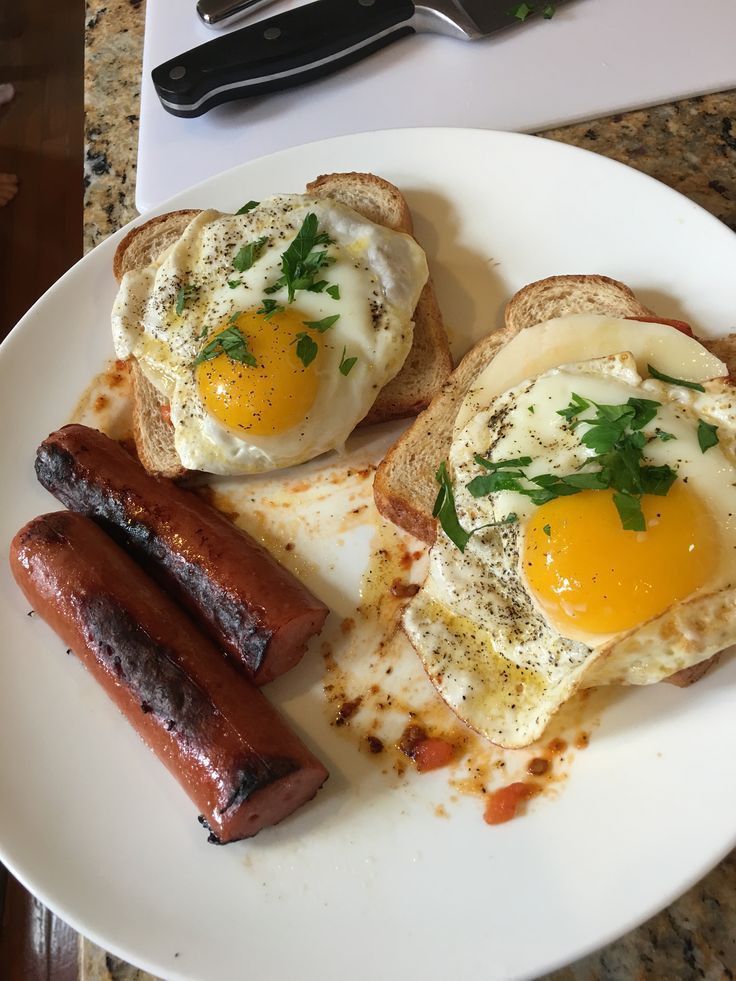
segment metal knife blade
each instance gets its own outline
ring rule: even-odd
[[[258,21],[185,52],[152,70],[153,85],[165,110],[180,117],[196,117],[225,102],[272,91],[288,88],[333,72],[355,62],[390,43],[417,32],[433,32],[464,40],[475,40],[512,27],[541,14],[542,4],[510,4],[508,0],[378,0],[317,0],[284,13]],[[518,7],[530,8],[523,18]]]
[[[236,21],[250,15],[263,6],[273,1],[271,0],[198,0],[196,7],[197,12],[202,22],[209,28],[221,29],[231,25]]]

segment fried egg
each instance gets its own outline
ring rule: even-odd
[[[269,198],[244,214],[234,215],[205,210],[194,218],[179,239],[150,267],[125,274],[114,305],[111,323],[117,357],[135,357],[147,378],[169,401],[175,446],[184,468],[226,475],[261,472],[296,464],[343,445],[348,435],[369,410],[381,388],[400,370],[413,342],[413,312],[428,275],[425,254],[410,236],[376,225],[337,202],[294,195]]]
[[[447,463],[452,482],[457,517],[462,528],[474,532],[462,552],[441,528],[431,552],[428,579],[404,611],[403,626],[440,693],[463,720],[501,746],[522,747],[537,739],[561,704],[578,688],[608,683],[645,684],[656,682],[703,660],[736,641],[736,622],[725,614],[736,606],[736,392],[723,378],[702,382],[702,391],[644,377],[632,352],[625,351],[545,370],[484,400],[476,384],[459,415]],[[522,459],[523,485],[592,471],[594,450],[581,439],[589,428],[563,412],[576,397],[593,406],[624,406],[631,399],[657,403],[656,413],[643,427],[643,465],[674,470],[676,477],[665,495],[644,494],[640,501],[646,530],[626,530],[611,489],[587,489],[539,503],[511,488],[476,497],[467,486],[495,464]],[[702,371],[723,376],[725,367],[703,349]],[[691,338],[683,347],[693,352]]]

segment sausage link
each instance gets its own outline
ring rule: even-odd
[[[88,518],[71,512],[56,512],[31,520],[12,540],[10,558],[13,575],[31,605],[71,648],[199,808],[215,842],[225,843],[256,834],[262,828],[277,823],[313,797],[328,775],[324,767],[289,728],[259,690],[233,668],[213,644],[119,546]]]
[[[50,435],[37,450],[36,471],[39,481],[67,507],[93,518],[128,549],[200,623],[256,684],[265,684],[292,668],[301,658],[310,637],[321,630],[329,609],[270,555],[268,551],[195,494],[168,481],[148,474],[117,442],[95,430],[79,425],[69,425]]]

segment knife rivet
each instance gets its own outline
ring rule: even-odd
[[[263,35],[266,40],[274,40],[281,36],[282,30],[276,27],[270,27],[265,30]]]
[[[186,68],[182,66],[176,66],[169,71],[169,78],[172,80],[178,80],[184,77],[186,73]]]

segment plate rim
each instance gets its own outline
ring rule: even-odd
[[[597,161],[597,165],[625,171],[677,200],[680,206],[685,205],[702,219],[706,218],[711,222],[713,230],[724,233],[724,239],[733,234],[724,224],[698,204],[667,185],[625,164],[585,148],[558,142],[541,136],[475,128],[427,126],[374,130],[316,140],[294,147],[288,147],[236,165],[178,192],[162,203],[133,219],[99,243],[80,259],[41,296],[11,330],[0,346],[0,374],[3,369],[6,351],[17,343],[26,323],[38,313],[62,287],[84,272],[87,267],[109,255],[129,231],[151,218],[168,210],[182,199],[194,196],[205,188],[274,158],[284,159],[295,155],[305,148],[315,149],[336,144],[345,144],[357,138],[372,138],[380,141],[406,137],[435,138],[444,134],[473,134],[475,138],[494,140],[498,138],[520,144],[555,146],[555,152],[584,156]],[[622,929],[614,927],[603,940],[599,939],[578,947],[573,959],[579,959],[627,934],[680,897],[721,862],[736,844],[736,830],[733,836],[714,860],[685,880],[683,886],[668,894],[657,907],[629,919],[629,925]],[[57,913],[78,932],[120,957],[130,959],[130,953],[97,931],[91,930],[65,909]],[[55,903],[47,901],[43,888],[30,887],[21,869],[16,868],[5,857],[3,844],[0,840],[0,857],[14,876],[51,909],[56,910]],[[572,961],[565,958],[556,963],[551,963],[544,970],[554,970]],[[141,961],[146,969],[156,973],[163,966]],[[188,977],[167,966],[166,975],[173,977]]]

